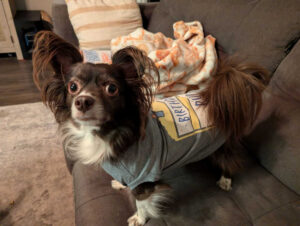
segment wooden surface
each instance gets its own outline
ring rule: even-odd
[[[39,92],[35,86],[32,77],[32,64],[31,60],[27,60],[19,61],[15,58],[0,58],[0,106],[20,104],[36,102],[41,101]]]

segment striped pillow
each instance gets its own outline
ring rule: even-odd
[[[85,49],[110,49],[110,40],[119,36],[127,35],[138,28],[142,27],[142,20],[138,5],[135,0],[66,0],[69,16],[75,32],[79,41],[80,48]]]

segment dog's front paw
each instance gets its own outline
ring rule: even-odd
[[[112,188],[116,190],[121,190],[126,189],[126,186],[122,185],[121,183],[116,180],[112,180],[111,183]]]
[[[232,190],[232,185],[231,187],[232,181],[232,179],[231,178],[227,178],[223,176],[220,176],[222,177],[218,180],[220,181],[217,181],[217,185],[222,189],[226,191],[228,191]]]
[[[128,226],[142,226],[146,223],[146,219],[138,216],[136,212],[134,215],[130,217],[127,221],[128,222]]]

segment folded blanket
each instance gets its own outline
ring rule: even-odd
[[[154,61],[159,70],[161,83],[156,92],[157,97],[162,97],[173,96],[185,93],[190,85],[196,86],[200,89],[204,87],[206,81],[215,73],[217,66],[217,57],[215,47],[215,38],[210,35],[204,37],[202,26],[199,21],[190,22],[186,23],[182,21],[177,21],[173,26],[175,40],[164,36],[161,32],[154,34],[144,29],[139,28],[128,35],[116,38],[111,41],[111,47],[112,53],[127,46],[135,46],[145,51],[148,56]]]

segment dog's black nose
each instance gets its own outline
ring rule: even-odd
[[[89,110],[93,107],[95,101],[92,97],[88,96],[81,96],[77,97],[75,101],[75,105],[78,110],[82,112],[85,112]]]

